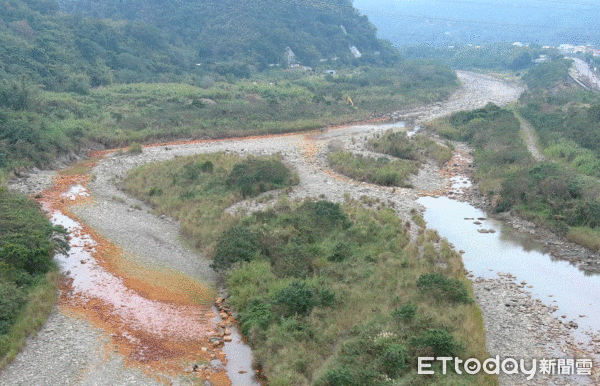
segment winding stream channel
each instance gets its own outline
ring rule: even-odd
[[[145,147],[142,154],[124,157],[106,151],[88,164],[89,170],[81,175],[57,175],[52,186],[43,192],[41,200],[54,221],[71,229],[71,255],[59,257],[67,280],[62,284],[59,305],[41,331],[0,375],[0,385],[197,385],[200,378],[207,385],[257,385],[252,368],[252,353],[237,334],[231,315],[213,308],[215,279],[206,259],[180,240],[178,222],[155,214],[150,207],[124,194],[115,183],[135,166],[199,153],[231,151],[245,155],[281,154],[286,163],[298,171],[301,183],[288,195],[292,198],[323,196],[332,201],[343,201],[346,194],[358,200],[363,196],[375,197],[393,205],[399,216],[410,218],[411,209],[425,210],[425,220],[464,253],[465,267],[477,277],[491,278],[499,272],[508,272],[530,285],[533,294],[549,304],[559,306],[554,315],[578,322],[578,339],[589,345],[593,339],[588,333],[600,331],[598,304],[600,284],[598,277],[587,276],[566,263],[553,261],[541,249],[503,227],[502,223],[487,219],[479,225],[463,218],[488,218],[485,214],[470,205],[445,198],[420,197],[425,193],[440,191],[449,183],[469,186],[469,181],[459,176],[444,176],[432,166],[415,179],[415,189],[394,189],[357,182],[333,173],[326,165],[327,149],[332,140],[339,140],[352,151],[364,152],[364,139],[391,128],[402,129],[403,123],[382,125],[366,124],[305,133],[208,141],[181,142]],[[522,88],[485,75],[458,72],[463,85],[448,101],[392,114],[393,121],[407,119],[418,126],[422,122],[457,111],[482,107],[489,101],[503,106],[519,97]],[[271,204],[257,199],[241,203],[229,210],[256,210]],[[486,318],[487,330],[501,329],[492,318]],[[495,233],[478,233],[477,228],[494,229]],[[70,344],[60,339],[64,335],[71,340]],[[501,384],[514,385],[501,379]]]

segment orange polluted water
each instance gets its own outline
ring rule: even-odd
[[[161,268],[159,272],[138,262],[127,260],[121,250],[77,219],[69,210],[69,206],[84,204],[92,199],[86,188],[87,174],[60,174],[56,177],[54,186],[41,194],[40,203],[49,214],[53,223],[64,226],[70,233],[70,251],[65,255],[56,255],[65,276],[61,289],[59,303],[63,311],[69,311],[88,319],[111,335],[112,350],[118,350],[130,365],[142,368],[151,376],[168,384],[169,378],[185,372],[202,379],[208,379],[214,386],[231,384],[224,370],[201,365],[217,358],[226,363],[225,355],[219,347],[212,344],[209,338],[217,335],[211,309],[214,291],[196,280]]]

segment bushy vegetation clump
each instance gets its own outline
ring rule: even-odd
[[[410,187],[407,181],[411,174],[416,174],[418,171],[418,162],[414,161],[401,159],[397,160],[391,160],[385,157],[375,158],[341,150],[333,153],[330,153],[328,157],[329,163],[335,171],[348,176],[359,181],[363,181],[385,186],[389,186]]]
[[[57,268],[53,260],[53,252],[67,249],[64,228],[52,226],[41,212],[35,201],[0,187],[0,261],[0,367],[2,367],[15,356],[19,349],[23,346],[25,337],[40,327],[49,312],[55,298]]]
[[[228,269],[235,263],[247,262],[256,257],[260,250],[261,244],[260,235],[243,227],[236,226],[224,232],[220,237],[216,246],[215,254],[212,265],[213,269],[218,270]]]
[[[145,199],[161,213],[167,213],[176,217],[182,222],[182,231],[199,247],[208,247],[217,251],[214,263],[215,269],[225,269],[236,262],[250,260],[258,244],[255,236],[240,228],[232,229],[224,233],[234,223],[234,216],[224,213],[224,209],[245,198],[254,197],[268,190],[285,188],[297,184],[297,178],[281,161],[279,157],[243,157],[230,153],[215,153],[177,159],[159,164],[142,166],[131,171],[124,180],[124,187],[130,193],[140,198]],[[221,243],[216,242],[223,233]]]
[[[290,184],[292,178],[292,174],[288,168],[279,160],[267,160],[251,158],[244,162],[239,163],[235,165],[227,177],[226,183],[229,188],[239,190],[243,197],[259,194],[266,191],[280,188]]]
[[[467,287],[464,282],[457,279],[451,278],[439,273],[428,273],[420,276],[416,284],[420,291],[451,302],[462,303],[469,303],[473,302],[469,294]]]
[[[450,160],[452,156],[452,150],[447,146],[441,145],[424,135],[418,134],[410,137],[404,132],[395,132],[391,130],[379,137],[369,140],[368,145],[371,150],[393,156],[398,158],[423,162],[431,158],[441,166]]]
[[[412,344],[417,347],[428,348],[434,357],[438,357],[442,356],[456,358],[464,348],[457,342],[453,336],[443,329],[429,329],[412,340]]]

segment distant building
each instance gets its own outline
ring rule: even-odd
[[[336,75],[336,71],[331,69],[327,70],[326,69],[326,74],[330,75],[334,75],[334,76]]]

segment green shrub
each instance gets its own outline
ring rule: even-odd
[[[408,349],[402,344],[393,343],[388,345],[384,348],[383,353],[379,356],[378,361],[379,367],[381,372],[392,378],[396,378],[406,369],[409,359]]]
[[[351,371],[344,367],[340,366],[333,369],[328,370],[324,377],[325,379],[325,386],[358,386],[355,380],[355,377]]]
[[[9,85],[4,82],[0,83],[0,107],[7,107],[17,111],[27,109],[25,108],[29,107],[31,96],[30,97],[31,92],[22,83],[20,86],[16,84]]]
[[[392,313],[392,315],[396,320],[405,322],[409,322],[413,320],[416,313],[417,307],[414,305],[409,303],[399,307],[395,309]]]
[[[296,242],[291,242],[284,245],[271,246],[268,254],[273,267],[273,271],[280,277],[304,277],[310,274],[314,271],[313,263],[314,257],[310,252],[306,246]]]
[[[240,262],[246,262],[252,260],[260,250],[260,236],[253,232],[242,226],[235,226],[222,234],[217,243],[215,254],[211,267],[216,270],[227,270],[234,264]]]
[[[314,217],[316,221],[321,227],[331,229],[339,226],[343,228],[347,227],[349,225],[349,221],[346,215],[341,208],[340,204],[327,201],[317,201],[312,205],[308,204],[314,212]]]
[[[184,171],[182,175],[184,179],[189,181],[193,181],[197,179],[201,173],[207,173],[212,174],[214,169],[214,164],[209,160],[207,160],[184,165]]]
[[[317,293],[317,301],[318,305],[323,306],[330,306],[334,304],[336,297],[336,296],[335,292],[330,289],[326,287],[321,287],[316,291]]]
[[[340,262],[345,260],[351,256],[351,250],[349,246],[345,243],[339,242],[336,245],[332,254],[328,256],[327,260],[334,262]]]
[[[274,316],[271,310],[271,305],[270,303],[258,300],[252,300],[247,307],[245,307],[239,315],[239,319],[242,333],[246,336],[248,336],[253,328],[258,328],[263,331],[266,331]]]
[[[284,186],[290,182],[291,178],[291,172],[280,160],[265,160],[253,158],[249,158],[245,161],[235,165],[227,177],[226,183],[229,188],[237,190],[245,197],[262,193],[268,190],[276,189]]]
[[[316,305],[315,290],[303,282],[297,281],[291,283],[288,287],[281,289],[275,296],[274,303],[285,307],[283,312],[285,316],[300,315],[308,315],[312,309]]]
[[[53,267],[53,263],[51,255],[51,251],[47,248],[29,249],[21,245],[8,244],[0,248],[0,259],[7,264],[15,268],[26,272],[31,275],[43,274],[49,271]]]
[[[472,303],[472,300],[469,295],[466,285],[461,280],[450,278],[442,274],[436,273],[428,273],[420,276],[417,282],[417,288],[419,288],[421,292],[430,294],[434,298],[442,297],[452,302],[461,303]]]
[[[457,343],[453,336],[446,331],[441,329],[429,329],[421,334],[420,336],[413,338],[412,343],[413,346],[421,348],[428,348],[432,350],[434,356],[438,356],[457,357],[464,348],[458,343]]]
[[[26,293],[12,282],[8,282],[0,276],[0,335],[6,334],[18,316],[20,311],[26,300]]]
[[[316,202],[307,200],[290,214],[281,220],[295,227],[305,239],[306,237],[311,242],[323,239],[328,234],[335,230],[346,229],[352,224],[344,212],[340,204],[327,201],[318,201]]]

